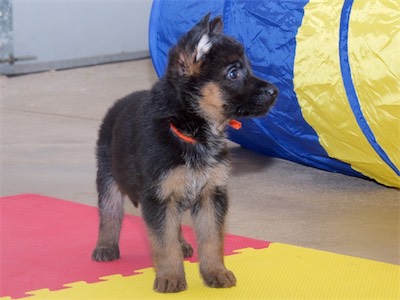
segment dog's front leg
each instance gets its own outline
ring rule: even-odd
[[[144,218],[146,222],[152,247],[152,251],[153,261],[156,273],[156,278],[154,282],[154,290],[158,292],[167,293],[172,293],[186,290],[187,286],[183,264],[183,256],[182,247],[180,241],[180,227],[181,215],[175,202],[166,200],[162,203],[151,201],[145,201],[142,206]]]
[[[223,257],[224,229],[225,218],[228,207],[228,203],[226,187],[216,187],[211,189],[211,192],[205,192],[194,207],[192,213],[195,223],[197,237],[200,268],[200,272],[206,285],[211,287],[220,288],[232,287],[236,285],[236,279],[233,273],[225,268]]]

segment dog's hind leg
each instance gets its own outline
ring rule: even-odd
[[[222,288],[230,287],[236,285],[236,279],[233,273],[225,268],[223,256],[224,230],[225,217],[228,209],[228,201],[226,191],[226,187],[215,187],[209,192],[204,193],[193,209],[192,213],[196,230],[197,238],[200,272],[206,285],[211,287]]]
[[[100,218],[99,233],[97,244],[92,254],[92,258],[97,261],[111,261],[120,258],[119,244],[120,232],[124,213],[123,204],[123,196],[119,190],[117,185],[111,174],[104,176],[98,175],[97,182],[99,198],[99,216]]]

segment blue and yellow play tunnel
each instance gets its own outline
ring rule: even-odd
[[[233,36],[244,44],[256,75],[277,84],[281,92],[276,106],[266,117],[243,120],[242,130],[229,130],[229,138],[243,146],[266,155],[278,157],[326,170],[352,175],[371,178],[387,186],[400,188],[400,76],[400,2],[396,0],[378,0],[374,1],[354,0],[335,1],[273,0],[256,1],[242,0],[225,0],[213,1],[191,0],[184,1],[156,0],[153,4],[150,23],[150,49],[154,65],[159,76],[164,74],[169,49],[183,33],[187,31],[208,12],[223,16],[225,33]]]

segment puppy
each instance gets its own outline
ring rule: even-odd
[[[232,38],[222,34],[223,23],[220,16],[211,21],[209,13],[179,40],[178,44],[170,50],[167,72],[149,91],[135,92],[116,102],[106,115],[100,128],[97,144],[97,184],[100,221],[98,242],[91,257],[97,261],[110,261],[120,258],[119,245],[120,230],[123,217],[123,199],[126,195],[136,206],[140,204],[152,247],[152,256],[156,274],[153,290],[164,293],[184,291],[187,287],[182,259],[192,256],[194,249],[183,239],[181,228],[181,218],[184,211],[190,210],[197,236],[200,273],[205,284],[210,287],[223,288],[236,286],[236,279],[233,273],[225,268],[223,256],[224,224],[228,208],[227,185],[230,167],[224,130],[229,121],[235,118],[260,116],[266,114],[276,99],[278,91],[274,85],[253,76],[242,45]]]

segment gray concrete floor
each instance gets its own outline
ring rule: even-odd
[[[25,193],[38,193],[96,206],[94,147],[98,128],[104,113],[115,100],[135,90],[150,88],[156,79],[150,60],[137,61],[62,71],[55,71],[10,78],[0,76],[1,120],[1,196]],[[233,156],[233,172],[230,185],[231,204],[227,227],[227,232],[265,240],[285,243],[392,263],[399,264],[399,191],[382,186],[370,181],[327,172],[278,159],[261,156],[230,143]],[[128,213],[139,214],[138,210],[127,204],[126,209]]]

